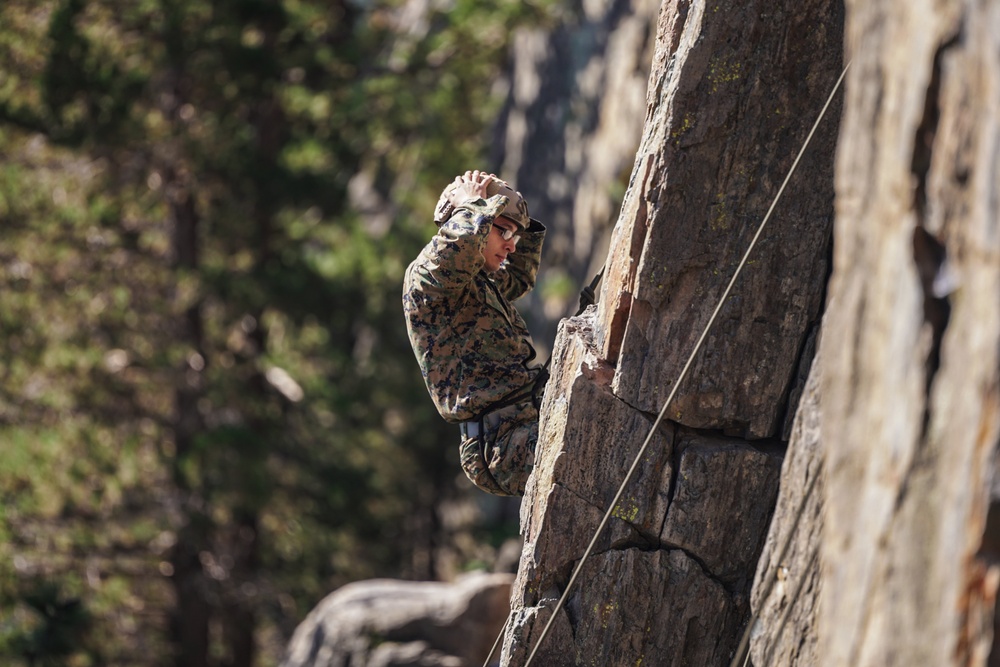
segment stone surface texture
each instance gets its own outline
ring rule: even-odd
[[[852,61],[837,154],[834,264],[817,357],[792,435],[776,513],[757,574],[752,604],[760,616],[750,646],[754,664],[847,667],[897,665],[936,667],[998,665],[996,604],[1000,573],[1000,487],[997,480],[1000,436],[1000,14],[997,3],[888,1],[847,3],[846,54]]]
[[[781,470],[780,493],[765,544],[759,560],[752,595],[752,607],[758,618],[750,638],[751,661],[753,665],[811,666],[819,664],[816,648],[817,640],[815,632],[821,587],[820,572],[820,551],[823,520],[823,460],[820,431],[819,387],[820,363],[814,363],[795,418],[787,453]]]
[[[499,173],[516,185],[525,197],[532,215],[547,226],[545,260],[538,277],[538,288],[517,305],[529,320],[537,344],[548,352],[560,318],[577,311],[577,291],[557,287],[567,283],[578,286],[589,283],[602,264],[643,126],[646,95],[660,0],[591,0],[565,4],[558,26],[520,29],[514,36],[512,86],[500,120],[491,163],[499,165]]]
[[[837,217],[828,307],[821,342],[821,432],[825,462],[822,591],[817,627],[819,664],[856,667],[898,665],[938,667],[987,664],[998,583],[997,553],[986,547],[996,540],[996,528],[989,525],[990,489],[1000,432],[1000,4],[993,2],[848,1],[846,53],[852,60],[836,167]]]
[[[665,419],[651,432],[663,403],[841,70],[842,7],[834,2],[705,4],[668,0],[661,5],[644,130],[622,211],[614,231],[598,306],[560,324],[543,405],[536,465],[522,507],[523,553],[512,593],[512,620],[505,635],[501,665],[521,667],[538,645],[533,665],[727,665],[749,616],[751,586],[777,495],[787,432],[807,375],[825,293],[833,215],[833,152],[840,107],[822,125],[759,246]],[[542,644],[538,638],[607,510],[611,514]],[[619,487],[638,456],[636,473],[612,507]]]
[[[649,88],[646,124],[620,220],[614,230],[595,332],[601,356],[616,368],[613,390],[623,400],[646,412],[658,412],[789,170],[841,70],[842,6],[834,1],[689,3],[678,0],[664,2]],[[818,325],[829,266],[828,252],[833,216],[832,163],[840,105],[839,96],[799,165],[744,271],[710,332],[687,383],[680,388],[667,416],[684,426],[725,431],[748,439],[770,437],[780,430],[806,341],[802,333]]]
[[[483,664],[507,617],[512,575],[503,573],[472,573],[452,583],[370,580],[349,584],[328,595],[297,628],[280,667],[347,667],[351,665],[363,665],[367,667],[474,667]]]

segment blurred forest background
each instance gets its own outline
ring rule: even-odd
[[[365,578],[449,579],[465,569],[493,567],[499,548],[517,533],[517,501],[497,501],[471,489],[457,466],[457,433],[434,413],[406,338],[399,302],[403,270],[433,232],[431,212],[442,187],[465,168],[490,167],[522,187],[535,214],[555,206],[566,220],[543,259],[549,266],[526,313],[544,351],[559,318],[571,312],[601,231],[572,225],[574,184],[563,185],[563,203],[517,182],[542,165],[569,176],[573,165],[524,162],[508,173],[513,143],[496,139],[517,109],[512,41],[581,27],[585,8],[563,0],[411,2],[288,0],[5,0],[0,6],[0,365],[0,659],[6,665],[275,665],[294,627],[322,597],[344,583]],[[609,227],[624,188],[642,118],[614,133],[628,158],[605,164],[601,225]],[[631,76],[645,84],[649,36],[635,42]],[[560,90],[563,119],[570,113],[567,91]],[[618,21],[635,10],[615,2]],[[608,89],[592,80],[595,96]]]

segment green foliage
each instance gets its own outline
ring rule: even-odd
[[[56,585],[50,582],[39,582],[21,592],[18,601],[20,605],[18,611],[24,618],[24,625],[17,629],[0,628],[0,654],[20,656],[28,660],[28,664],[42,666],[57,666],[69,663],[80,666],[97,664],[100,656],[88,646],[91,620],[80,599],[75,597],[67,598]]]
[[[0,652],[8,664],[184,664],[196,650],[183,626],[203,609],[210,618],[207,664],[232,664],[244,655],[238,634],[211,629],[240,626],[259,647],[257,665],[275,664],[282,639],[323,595],[348,580],[381,575],[434,576],[414,565],[428,548],[425,527],[442,501],[456,494],[455,434],[433,412],[405,337],[398,300],[403,271],[430,233],[429,213],[443,184],[468,165],[483,164],[512,26],[546,20],[551,4],[458,0],[417,17],[399,2],[356,3],[309,0],[11,0],[0,6],[0,156],[0,336],[6,347],[0,371]],[[185,598],[188,584],[203,593]]]

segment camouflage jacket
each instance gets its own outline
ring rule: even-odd
[[[409,338],[430,395],[439,413],[450,423],[473,419],[489,406],[532,380],[534,372],[528,365],[535,356],[526,324],[510,302],[526,294],[533,288],[539,264],[545,228],[534,220],[500,270],[490,275],[485,272],[482,252],[494,218],[507,205],[507,197],[496,195],[487,200],[478,200],[459,206],[406,271],[403,292],[403,307]]]

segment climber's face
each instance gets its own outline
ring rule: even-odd
[[[494,221],[483,250],[486,271],[491,273],[497,271],[510,253],[514,253],[519,237],[520,228],[515,222],[499,215]],[[504,236],[510,237],[505,240]]]

